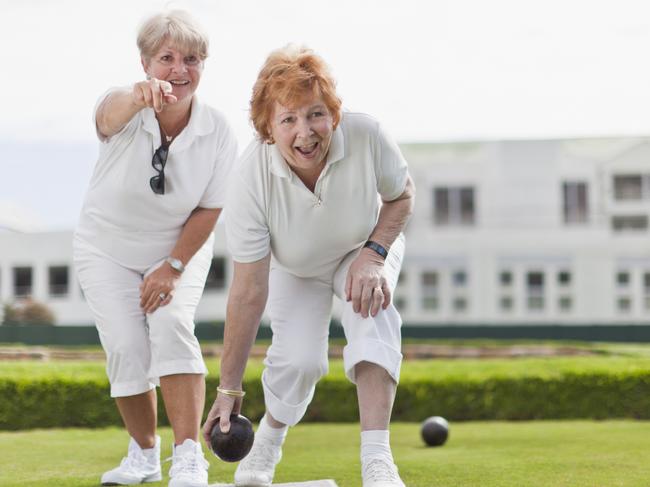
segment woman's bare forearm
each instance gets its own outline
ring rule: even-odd
[[[409,175],[404,192],[397,199],[390,201],[384,201],[380,211],[378,221],[369,238],[369,239],[378,243],[387,249],[393,244],[406,225],[413,211],[415,192],[415,187],[413,182]]]
[[[224,334],[223,354],[221,359],[220,386],[226,389],[241,389],[242,379],[250,351],[255,339],[268,296],[268,283],[270,255],[256,262],[245,264],[235,262],[233,281],[229,293]]]

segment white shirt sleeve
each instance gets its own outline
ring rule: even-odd
[[[230,126],[224,123],[222,130],[216,134],[217,142],[219,146],[217,150],[213,173],[207,186],[202,196],[198,206],[202,208],[223,208],[226,202],[227,187],[231,170],[237,158],[237,140]]]
[[[261,181],[248,181],[241,167],[237,167],[233,172],[228,190],[225,214],[225,225],[227,245],[229,251],[236,262],[249,263],[257,261],[265,257],[270,251],[270,234],[263,199],[264,192],[260,188],[256,188],[256,183],[261,187]]]
[[[375,172],[377,179],[377,188],[384,201],[391,201],[399,197],[405,190],[408,174],[408,168],[407,163],[394,139],[385,132],[381,124],[379,124],[376,136],[375,145]]]

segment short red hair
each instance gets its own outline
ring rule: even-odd
[[[336,84],[325,61],[310,49],[300,46],[288,45],[280,49],[273,51],[268,57],[261,69],[254,85],[250,105],[250,115],[251,121],[260,139],[267,142],[273,142],[270,130],[270,120],[272,116],[275,102],[290,108],[296,108],[312,97],[321,97],[333,118],[335,128],[341,120],[341,101],[336,92]]]

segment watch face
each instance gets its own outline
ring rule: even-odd
[[[173,269],[179,272],[183,272],[184,268],[183,264],[182,263],[179,259],[172,258],[168,258],[167,261]]]

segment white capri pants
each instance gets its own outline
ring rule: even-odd
[[[194,374],[207,374],[198,341],[194,335],[194,319],[195,311],[201,297],[211,262],[213,237],[210,237],[188,263],[177,284],[171,302],[150,314],[145,314],[140,306],[140,286],[144,277],[164,263],[164,259],[145,269],[134,269],[125,267],[113,261],[79,239],[74,241],[74,262],[79,280],[87,302],[94,316],[100,339],[107,358],[106,370],[111,386],[111,397],[131,396],[149,391],[159,384],[159,378],[168,375],[187,373]]]
[[[347,343],[343,351],[344,369],[349,380],[355,383],[355,365],[363,361],[374,363],[384,368],[394,380],[398,383],[402,358],[401,349],[401,317],[392,302],[386,310],[381,309],[375,317],[364,318],[353,311],[352,302],[345,302],[345,284],[349,266],[361,250],[357,249],[346,256],[338,266],[332,276],[313,278],[301,278],[281,269],[271,267],[269,282],[269,298],[267,308],[271,321],[272,343],[267,351],[262,379],[266,407],[274,419],[291,426],[297,424],[304,415],[314,393],[316,382],[328,372],[328,341],[333,294],[345,303],[341,319]],[[391,247],[385,263],[385,273],[390,289],[394,291],[401,267],[404,251],[404,236],[400,235]]]

